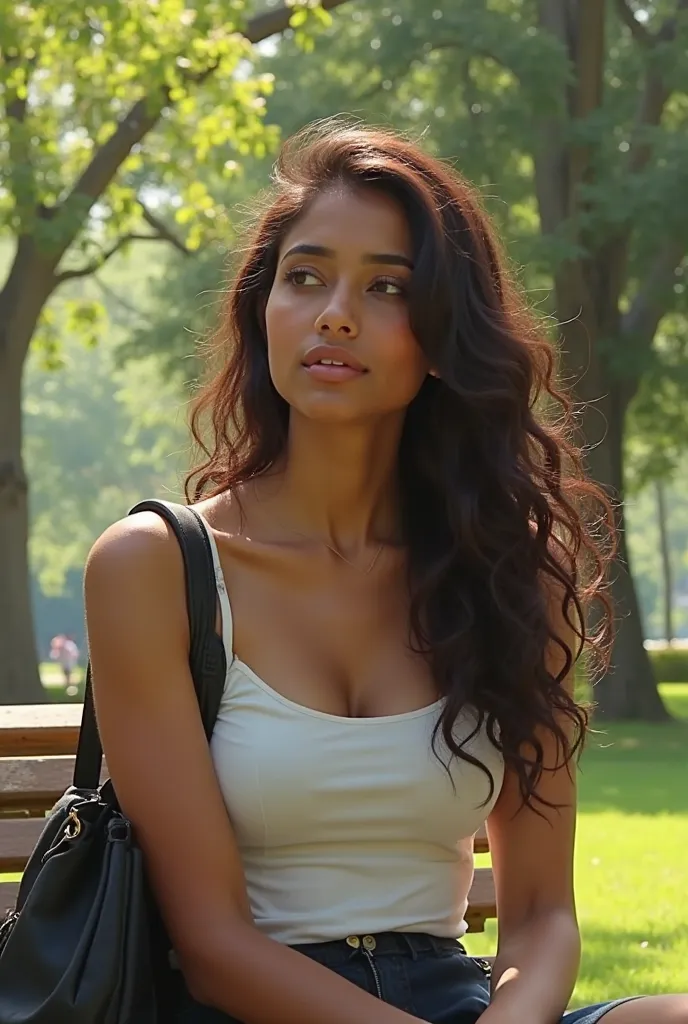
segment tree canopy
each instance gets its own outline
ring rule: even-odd
[[[396,0],[323,0],[322,4],[267,5],[261,12],[246,0],[104,2],[82,5],[51,0],[5,7],[0,14],[0,102],[5,106],[0,124],[0,228],[15,246],[0,297],[0,566],[10,585],[12,602],[0,605],[0,624],[12,633],[17,662],[2,668],[0,697],[24,699],[31,688],[26,546],[26,479],[21,460],[20,382],[29,343],[41,345],[45,360],[58,364],[64,330],[95,340],[102,331],[103,266],[130,243],[165,243],[184,268],[177,280],[200,291],[217,288],[222,258],[232,235],[228,206],[264,175],[278,138],[314,118],[343,111],[399,126],[456,164],[481,186],[530,295],[560,334],[564,375],[586,403],[580,421],[591,470],[598,481],[622,498],[632,451],[636,477],[669,472],[681,454],[685,412],[686,298],[688,111],[688,0],[545,0]],[[621,551],[613,588],[621,611],[614,686],[601,686],[600,701],[606,713],[661,717],[662,709],[643,651],[636,596],[626,570],[623,507],[620,503]],[[168,355],[185,352],[184,335],[173,330],[186,317],[184,294],[175,287],[158,340],[167,337]],[[131,303],[131,353],[145,351],[146,312]],[[74,288],[60,310],[49,300],[60,285]],[[261,52],[251,45],[277,32],[285,36]],[[96,273],[100,292],[74,287]],[[128,298],[114,291],[109,298],[124,307]]]
[[[39,340],[50,357],[57,360],[60,335],[48,300],[60,286],[90,276],[133,240],[164,242],[188,253],[217,228],[217,208],[197,170],[201,165],[221,178],[231,178],[248,154],[262,155],[276,142],[274,129],[264,122],[265,97],[273,86],[270,75],[258,72],[251,60],[252,45],[292,26],[302,39],[343,0],[272,5],[258,12],[245,0],[208,0],[204,2],[95,0],[87,5],[59,0],[26,1],[0,9],[0,235],[11,239],[13,251],[6,277],[0,284],[0,572],[7,584],[0,597],[0,644],[10,653],[0,669],[0,698],[8,701],[41,699],[32,638],[27,563],[28,519],[27,482],[22,460],[21,388],[24,365],[31,342]],[[94,338],[99,304],[77,298],[71,306],[69,326]],[[158,211],[162,197],[174,216],[165,220]]]
[[[580,422],[592,473],[618,500],[623,498],[630,456],[634,479],[672,470],[683,451],[686,420],[686,254],[688,250],[688,214],[683,198],[688,186],[688,65],[684,59],[688,34],[688,1],[664,0],[636,7],[628,2],[503,0],[483,1],[368,0],[342,7],[316,35],[317,45],[305,54],[289,33],[255,67],[271,75],[276,85],[267,100],[266,121],[286,135],[311,120],[345,111],[369,121],[392,123],[450,160],[482,188],[485,204],[497,221],[532,302],[541,309],[561,342],[563,376],[585,403]],[[621,556],[614,574],[620,625],[615,674],[600,687],[601,702],[609,714],[662,717],[663,712],[644,652],[636,596],[626,568],[623,504],[619,504]],[[217,279],[217,255],[206,252],[208,280]],[[183,344],[168,320],[166,330]]]

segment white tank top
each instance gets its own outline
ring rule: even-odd
[[[504,771],[502,758],[483,730],[464,747],[490,769],[496,785],[490,802],[488,780],[480,769],[449,755],[439,737],[436,746],[445,763],[450,763],[451,779],[431,749],[432,730],[442,709],[442,700],[415,712],[382,717],[352,718],[328,714],[300,705],[279,694],[233,653],[231,608],[212,530],[205,524],[213,554],[227,661],[226,683],[210,746],[216,772],[240,850],[255,925],[269,937],[286,944],[317,942],[388,931],[417,932],[459,938],[467,931],[464,917],[473,876],[473,841],[499,794]],[[474,728],[475,718],[468,713],[457,721],[455,735],[466,738]]]

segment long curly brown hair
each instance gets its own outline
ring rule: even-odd
[[[493,793],[493,776],[454,737],[455,721],[469,707],[517,777],[525,804],[544,803],[535,791],[545,766],[543,733],[556,737],[557,763],[569,763],[583,747],[589,708],[571,697],[563,682],[583,651],[587,674],[607,664],[612,618],[604,581],[612,547],[612,515],[604,493],[585,477],[573,436],[572,402],[556,383],[554,351],[539,320],[531,313],[509,272],[494,231],[473,187],[451,168],[396,133],[333,122],[303,131],[284,146],[275,169],[273,188],[224,303],[215,340],[223,363],[194,403],[190,425],[202,456],[185,481],[187,500],[194,501],[231,489],[273,467],[285,450],[290,410],[270,378],[263,311],[274,279],[281,239],[315,196],[336,184],[382,191],[400,202],[410,225],[414,266],[408,300],[412,330],[439,378],[428,376],[407,412],[400,448],[401,520],[408,557],[411,645],[425,655],[445,702],[432,745],[440,732],[451,753],[486,770]],[[576,651],[552,626],[553,595],[576,639]],[[564,666],[553,676],[547,654],[553,644],[563,651]]]

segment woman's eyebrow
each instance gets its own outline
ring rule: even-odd
[[[364,254],[362,261],[367,263],[404,266],[411,270],[413,269],[412,261],[404,255],[396,253],[381,253],[377,254]],[[336,256],[335,250],[324,246],[303,243],[294,246],[285,253],[280,262],[293,255],[299,254],[304,255],[318,256],[331,259]]]
[[[389,253],[381,253],[379,254],[365,254],[363,258],[363,262],[368,263],[404,266],[413,271],[413,263],[409,258],[401,254]]]

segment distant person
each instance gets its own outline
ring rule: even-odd
[[[78,664],[80,652],[78,647],[72,636],[60,634],[53,638],[51,642],[50,659],[58,662],[62,670],[66,689],[71,687],[71,683],[72,675]]]

